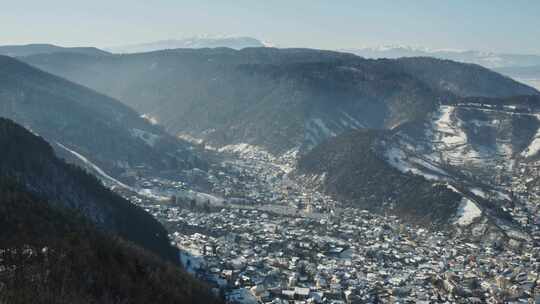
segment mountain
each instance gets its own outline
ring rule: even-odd
[[[163,170],[177,170],[205,165],[190,150],[190,145],[170,136],[159,127],[154,125],[129,108],[118,101],[81,86],[39,70],[10,57],[0,56],[0,116],[9,118],[42,136],[49,141],[60,155],[66,158],[88,166],[102,176],[113,181],[124,172],[141,167],[155,172]]]
[[[382,212],[392,212],[412,222],[430,225],[453,225],[465,233],[473,231],[480,237],[499,231],[504,234],[526,238],[518,221],[532,222],[522,217],[519,210],[525,210],[527,202],[513,196],[514,182],[521,183],[520,169],[538,160],[538,91],[479,65],[426,57],[391,59],[365,59],[353,54],[305,49],[248,48],[239,51],[225,48],[212,49],[180,49],[139,54],[92,57],[78,54],[29,56],[24,59],[27,63],[87,86],[123,101],[138,111],[162,124],[169,133],[204,144],[207,148],[230,151],[238,144],[254,145],[276,156],[296,155],[298,163],[293,175],[301,183],[335,197],[340,203]]]
[[[432,50],[424,48],[418,48],[406,46],[384,46],[382,47],[343,49],[342,51],[349,52],[367,58],[393,58],[393,59],[405,57],[430,57],[451,60],[460,62],[477,64],[492,69],[502,74],[540,90],[540,72],[537,71],[540,64],[540,55],[514,54],[490,52],[484,52],[471,50],[467,51],[453,50]]]
[[[380,152],[382,143],[390,138],[392,132],[381,130],[365,130],[351,131],[328,140],[316,147],[305,155],[301,157],[297,165],[296,174],[311,187],[321,190],[350,205],[380,212],[393,213],[416,223],[431,224],[441,224],[446,223],[449,214],[455,214],[462,196],[446,184],[442,183],[432,183],[423,177],[410,172],[403,172],[391,166]]]
[[[165,40],[145,43],[111,47],[106,49],[113,53],[119,53],[124,54],[148,52],[162,50],[185,48],[215,48],[224,47],[238,50],[249,47],[266,47],[265,43],[257,39],[249,37],[219,37],[215,38],[205,37],[192,37],[190,38]]]
[[[526,95],[539,94],[535,89],[522,85],[506,77],[482,67],[478,65],[470,64],[458,64],[454,61],[444,60],[428,57],[416,57],[412,58],[402,58],[397,60],[407,71],[434,89],[449,92],[456,96],[467,97],[475,96],[494,97],[508,97],[518,95]]]
[[[409,171],[433,181],[449,183],[457,188],[468,197],[474,200],[482,210],[492,210],[495,217],[500,217],[499,207],[507,210],[530,209],[530,200],[513,195],[529,180],[522,172],[534,172],[535,164],[540,158],[540,96],[516,96],[502,98],[471,97],[451,99],[440,105],[438,109],[422,120],[406,124],[394,129],[392,139],[387,141],[383,153],[390,164],[403,172]],[[519,212],[514,211],[513,216],[518,216]]]
[[[418,48],[407,46],[383,46],[381,47],[374,47],[356,48],[342,49],[342,51],[349,52],[367,58],[390,58],[413,57],[430,57],[442,59],[446,59],[461,62],[476,64],[490,68],[513,67],[522,67],[540,65],[540,55],[516,54],[477,51],[473,50],[432,50],[425,48]]]
[[[537,138],[540,133],[540,96],[516,96],[504,98],[485,98],[479,97],[457,98],[441,105],[438,110],[429,115],[425,120],[419,121],[402,126],[396,130],[395,141],[398,145],[397,149],[420,155],[438,163],[458,168],[462,171],[470,171],[469,175],[479,177],[485,181],[492,180],[495,184],[495,179],[503,173],[512,174],[517,161],[522,162],[538,159],[540,150]]]
[[[198,282],[184,271],[173,265],[162,260],[140,248],[117,237],[103,233],[74,211],[52,206],[57,204],[38,197],[24,186],[9,178],[1,177],[0,182],[0,282],[1,289],[0,298],[1,303],[178,303],[220,303],[211,294],[208,287]],[[6,131],[6,121],[0,122],[4,135]],[[24,136],[16,130],[14,136]]]
[[[0,55],[14,57],[29,56],[39,54],[68,53],[75,53],[88,55],[95,56],[108,55],[109,53],[94,47],[63,47],[50,44],[30,44],[26,45],[10,45],[0,46]]]
[[[509,75],[512,77],[524,79],[540,79],[540,65],[535,65],[535,66],[513,67],[506,67],[496,68],[495,71],[500,72],[498,73]]]
[[[455,97],[440,104],[437,109],[421,120],[405,123],[390,130],[356,130],[333,137],[299,158],[297,168],[292,176],[308,186],[326,193],[347,204],[381,212],[394,213],[407,220],[422,224],[452,223],[478,233],[477,237],[484,235],[484,231],[499,231],[511,238],[526,239],[527,225],[536,214],[534,203],[525,195],[515,195],[538,186],[537,172],[540,155],[540,95],[497,98],[481,97]],[[518,210],[531,210],[527,214]],[[518,222],[525,223],[523,227]]]
[[[513,78],[521,82],[529,85],[536,88],[536,89],[540,90],[540,65],[535,65],[533,66],[515,66],[496,68],[495,71]]]
[[[79,54],[63,55],[56,54],[31,56],[24,59],[27,63],[84,85],[118,99],[162,124],[169,133],[184,137],[203,139],[208,145],[219,147],[231,144],[246,143],[259,146],[275,154],[281,154],[292,149],[308,150],[329,137],[357,128],[391,129],[408,122],[421,120],[438,109],[442,101],[462,96],[506,97],[516,95],[538,94],[538,91],[480,66],[430,58],[419,58],[392,60],[372,60],[345,53],[305,49],[248,48],[238,51],[219,47],[220,49],[174,50],[137,54],[94,57]]]
[[[513,212],[508,212],[513,208],[527,208],[527,204],[517,199],[505,185],[485,179],[483,174],[472,175],[451,163],[439,162],[421,151],[417,152],[411,141],[404,142],[403,130],[354,130],[329,139],[300,157],[292,177],[310,189],[323,192],[341,202],[340,206],[350,206],[365,209],[379,213],[396,215],[406,222],[438,229],[453,229],[476,240],[495,240],[500,239],[522,241],[530,239],[527,230],[519,224]],[[482,168],[490,168],[491,163],[485,162]],[[438,150],[441,156],[445,154],[444,150]],[[424,130],[428,133],[432,130]]]
[[[97,179],[76,166],[68,164],[56,157],[52,148],[44,139],[32,134],[22,127],[9,120],[1,118],[0,123],[0,143],[3,148],[0,154],[0,177],[12,178],[27,191],[39,198],[48,201],[52,207],[73,210],[78,212],[102,230],[116,234],[145,248],[156,253],[169,260],[176,261],[176,252],[169,244],[167,233],[162,226],[147,213],[104,187]]]

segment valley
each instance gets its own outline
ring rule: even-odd
[[[467,298],[472,301],[493,301],[526,298],[533,292],[535,279],[529,271],[540,240],[537,212],[539,191],[524,190],[523,176],[516,176],[508,186],[515,194],[515,206],[508,210],[530,236],[525,236],[513,227],[499,227],[479,209],[469,206],[460,207],[455,216],[454,228],[444,230],[414,224],[401,220],[395,215],[375,213],[361,209],[348,207],[327,195],[303,186],[290,175],[295,169],[296,154],[293,150],[282,157],[275,157],[262,149],[245,144],[209,150],[220,162],[208,171],[206,190],[192,191],[197,185],[172,181],[141,179],[137,184],[148,186],[142,193],[152,192],[163,198],[159,201],[123,193],[162,222],[169,231],[171,240],[181,251],[181,260],[187,270],[210,284],[231,302],[248,303],[283,303],[295,299],[316,299],[328,298],[345,301],[385,301],[393,297],[416,303],[455,301],[460,298]],[[519,171],[536,174],[538,167],[521,165]],[[516,203],[529,201],[529,205]],[[482,195],[479,189],[472,192]]]
[[[48,140],[57,156],[92,173],[107,187],[164,225],[158,244],[174,262],[180,260],[185,270],[211,286],[212,292],[229,303],[288,303],[295,300],[320,303],[367,302],[494,302],[530,299],[537,290],[540,233],[539,92],[481,67],[430,58],[405,58],[394,60],[367,60],[350,54],[304,49],[249,48],[245,49],[184,49],[125,55],[66,53],[35,54],[17,59],[1,57],[0,113],[29,129],[36,136]],[[120,232],[149,249],[153,245],[149,224],[119,225]],[[54,199],[59,186],[43,178],[37,181]],[[80,204],[69,191],[61,198],[87,213],[88,203]],[[101,213],[89,212],[88,216],[100,225]],[[180,251],[177,256],[167,242]]]
[[[48,1],[26,0],[2,2],[0,46],[0,304],[540,304],[540,32],[540,1],[418,1],[190,1]]]

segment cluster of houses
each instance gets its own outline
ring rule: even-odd
[[[337,214],[321,218],[290,216],[267,213],[252,209],[228,208],[208,213],[167,206],[167,220],[184,222],[192,227],[199,227],[207,234],[175,232],[170,236],[181,251],[184,266],[190,271],[209,282],[232,303],[363,303],[376,301],[409,303],[458,302],[465,299],[468,303],[475,303],[528,300],[539,294],[540,250],[527,243],[518,249],[499,248],[496,244],[479,244],[468,240],[466,236],[457,237],[441,232],[434,232],[404,224],[394,217],[385,217],[354,209],[347,209]]]
[[[524,229],[528,231],[534,239],[537,245],[540,246],[540,161],[535,161],[537,162],[520,163],[513,177],[511,185],[514,195],[518,199],[516,203],[508,207],[510,213],[516,221],[520,223]]]
[[[538,210],[540,192],[522,178],[511,181],[515,196],[525,203],[508,206],[509,212],[534,238],[507,247],[504,240],[483,239],[464,229],[459,233],[430,230],[409,225],[392,216],[384,216],[357,209],[340,209],[338,203],[325,195],[306,191],[285,176],[288,164],[254,154],[242,159],[224,161],[221,167],[209,171],[208,180],[210,191],[227,199],[208,208],[200,208],[200,202],[188,202],[176,196],[187,188],[184,183],[156,179],[142,182],[144,186],[171,196],[170,202],[156,202],[152,197],[134,196],[129,197],[167,225],[172,243],[180,249],[182,263],[187,270],[211,284],[215,291],[231,303],[497,303],[509,302],[522,303],[540,301],[540,247],[533,236],[540,236]],[[534,173],[530,166],[521,173],[525,176],[540,176],[540,165]]]

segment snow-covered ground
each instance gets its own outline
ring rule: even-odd
[[[150,146],[155,146],[156,142],[159,140],[160,136],[154,134],[143,130],[137,129],[132,129],[131,132],[132,136],[133,136],[140,139]]]
[[[228,302],[232,303],[249,304],[255,304],[259,303],[257,299],[251,292],[251,291],[245,288],[240,288],[232,291],[227,294],[227,296]]]
[[[100,176],[114,185],[119,186],[130,191],[137,193],[140,195],[159,201],[169,200],[170,196],[164,196],[160,194],[155,193],[152,189],[136,189],[132,187],[125,184],[109,175],[103,170],[81,154],[75,151],[68,148],[59,142],[55,142],[58,146],[67,151],[76,157],[86,165]]]
[[[143,189],[136,190],[132,190],[134,191],[140,195],[158,201],[166,201],[170,199],[170,196],[162,194],[152,189],[143,188]]]
[[[472,160],[477,158],[480,156],[478,152],[471,148],[468,144],[467,134],[463,130],[462,125],[462,121],[455,116],[455,106],[441,106],[440,110],[434,118],[431,129],[427,135],[428,139],[430,138],[436,150],[440,151],[444,151],[444,155],[450,162],[457,163],[462,163],[463,159]]]
[[[540,151],[540,128],[535,135],[533,140],[529,146],[523,151],[521,155],[525,157],[530,157],[535,155],[539,153]],[[540,115],[536,115],[536,117],[540,122]]]
[[[227,145],[223,147],[218,149],[219,152],[226,153],[230,153],[235,154],[243,158],[253,158],[266,159],[270,161],[274,160],[276,158],[268,152],[263,148],[258,146],[244,143],[237,144]]]
[[[514,124],[515,119],[519,119],[534,117],[540,120],[539,114],[516,111],[514,105],[506,106],[502,109],[487,105],[470,103],[453,106],[447,105],[441,105],[439,110],[432,115],[423,136],[410,141],[409,146],[402,144],[402,148],[413,154],[422,154],[421,158],[444,167],[449,165],[466,170],[483,167],[485,169],[497,166],[497,170],[503,170],[510,174],[516,163],[516,153],[520,152],[515,145],[515,139],[521,135],[515,130],[505,128]],[[527,157],[540,152],[540,129],[528,148],[521,152],[521,156]]]
[[[387,152],[385,155],[390,165],[397,169],[401,172],[406,173],[412,173],[418,175],[420,175],[429,180],[444,180],[447,176],[446,172],[425,160],[412,156],[407,155],[404,151],[397,147],[393,147],[385,151]]]
[[[180,139],[188,142],[194,144],[199,145],[203,143],[204,141],[203,139],[195,137],[189,134],[185,133],[178,133],[177,136]]]
[[[471,224],[474,220],[482,215],[482,211],[473,201],[469,199],[464,197],[461,202],[457,212],[457,218],[456,223],[461,226],[467,226]]]
[[[342,113],[344,117],[339,119],[342,123],[342,125],[348,127],[352,129],[357,128],[362,128],[366,127],[359,121],[345,112],[342,112]]]
[[[227,145],[216,150],[222,153],[228,153],[233,154],[241,159],[245,159],[262,161],[277,167],[281,169],[284,173],[288,173],[292,171],[296,162],[299,150],[298,148],[294,148],[287,151],[281,155],[277,156],[274,155],[262,147],[245,143],[241,143],[239,144]]]
[[[331,137],[336,136],[336,133],[328,127],[326,125],[323,121],[323,120],[319,118],[315,118],[315,119],[310,120],[317,129],[316,131],[321,135],[324,137]]]
[[[323,117],[312,117],[305,122],[304,139],[304,143],[305,148],[310,149],[316,146],[327,138],[334,137],[348,130],[360,129],[364,127],[364,124],[349,114],[343,111],[336,114],[337,117],[333,119],[326,119]]]
[[[140,118],[143,118],[149,122],[154,125],[157,125],[159,122],[157,118],[149,114],[144,114],[140,116],[142,117]]]
[[[63,149],[67,151],[76,157],[91,168],[92,169],[101,176],[107,180],[124,188],[128,189],[132,191],[135,191],[132,187],[128,186],[114,178],[109,175],[96,165],[89,160],[84,156],[75,151],[68,148],[62,144],[58,142],[56,142],[57,145]]]
[[[193,274],[194,273],[204,265],[204,258],[203,258],[201,253],[199,252],[191,251],[191,250],[187,248],[185,249],[180,250],[180,260],[182,264],[182,265],[186,271]]]

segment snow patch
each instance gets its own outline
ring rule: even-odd
[[[114,184],[148,198],[160,201],[164,201],[169,199],[169,197],[163,196],[156,194],[150,189],[144,189],[138,190],[125,184],[114,178],[109,175],[100,168],[85,157],[77,152],[70,149],[58,142],[55,142],[58,146],[72,154],[92,169],[99,175]]]
[[[205,193],[199,192],[193,192],[194,194],[194,196],[197,201],[208,202],[213,205],[221,205],[223,204],[225,200],[223,198],[217,197],[213,195]]]
[[[112,177],[106,173],[100,168],[85,157],[77,152],[70,149],[58,142],[56,142],[56,144],[76,157],[91,168],[100,175],[111,182],[112,182],[122,187],[130,190],[135,191],[133,188],[126,185],[116,179]]]
[[[481,209],[471,200],[465,197],[464,197],[461,202],[457,212],[457,219],[455,223],[460,226],[467,226],[471,224],[474,220],[482,215]]]
[[[456,106],[441,106],[439,112],[434,117],[432,121],[432,131],[426,131],[426,137],[432,144],[433,151],[440,152],[439,156],[441,162],[459,166],[468,163],[480,163],[486,160],[490,160],[497,156],[511,157],[513,153],[511,144],[507,141],[497,142],[497,146],[495,150],[484,146],[476,146],[471,144],[467,135],[464,130],[464,122],[455,115]],[[494,127],[494,121],[486,121],[474,120],[470,123],[477,127],[489,126]]]
[[[319,118],[315,118],[311,120],[319,129],[324,137],[331,137],[336,136],[336,133],[327,127],[323,120]]]
[[[149,114],[144,114],[140,116],[142,117],[140,118],[142,118],[146,120],[150,123],[154,125],[157,125],[159,123],[157,118],[153,116],[152,116]]]
[[[186,141],[190,143],[199,145],[203,143],[204,141],[203,139],[195,137],[189,134],[185,133],[178,133],[176,137],[180,139]]]
[[[156,195],[156,191],[155,191],[152,189],[144,188],[137,191],[138,190],[132,190],[141,195],[151,199],[158,201],[168,201],[170,198],[170,196],[165,196],[158,193]]]
[[[452,185],[450,184],[446,184],[446,187],[450,190],[455,192],[461,194],[461,191],[460,191]]]
[[[273,160],[276,158],[272,154],[268,152],[263,148],[255,145],[251,145],[246,143],[227,145],[223,147],[218,149],[219,152],[226,153],[230,153],[239,155],[240,157],[249,158],[255,158],[255,157],[269,160]]]
[[[465,133],[459,128],[455,128],[452,121],[452,115],[454,112],[455,108],[451,106],[441,106],[441,110],[440,115],[435,121],[435,129],[441,133],[438,139],[447,146],[451,146],[462,145],[467,143],[467,137]]]
[[[493,195],[494,193],[495,195],[498,199],[503,200],[512,201],[512,198],[508,194],[498,191],[493,191]]]
[[[530,144],[521,154],[524,157],[530,157],[535,155],[539,153],[540,151],[540,129],[538,129],[536,134],[535,134],[534,138]],[[540,122],[540,115],[536,115],[536,117]]]
[[[148,146],[154,147],[157,141],[159,140],[160,136],[154,134],[143,130],[137,129],[132,129],[131,132],[132,136],[133,136],[140,139],[145,142]]]
[[[392,147],[385,152],[386,158],[391,166],[397,169],[403,173],[411,173],[416,175],[420,175],[429,180],[439,180],[443,179],[447,175],[444,171],[437,167],[431,164],[424,160],[414,157],[408,157],[405,152],[398,148]]]
[[[472,188],[470,189],[472,193],[476,195],[485,199],[489,198],[488,197],[488,196],[482,189],[478,188]]]
[[[251,292],[251,291],[245,288],[241,288],[233,290],[226,295],[228,302],[232,303],[249,304],[255,304],[259,303],[259,302],[255,296]]]
[[[349,126],[355,128],[364,128],[364,125],[361,123],[356,119],[351,116],[347,113],[346,112],[342,112],[342,113],[347,119],[350,123],[351,124],[347,123],[346,122],[346,126]],[[343,118],[342,121],[343,123]]]
[[[201,255],[200,252],[196,252],[186,248],[187,249],[180,250],[180,260],[183,266],[186,271],[192,274],[195,274],[197,270],[201,269],[203,264],[204,264],[204,259]]]

